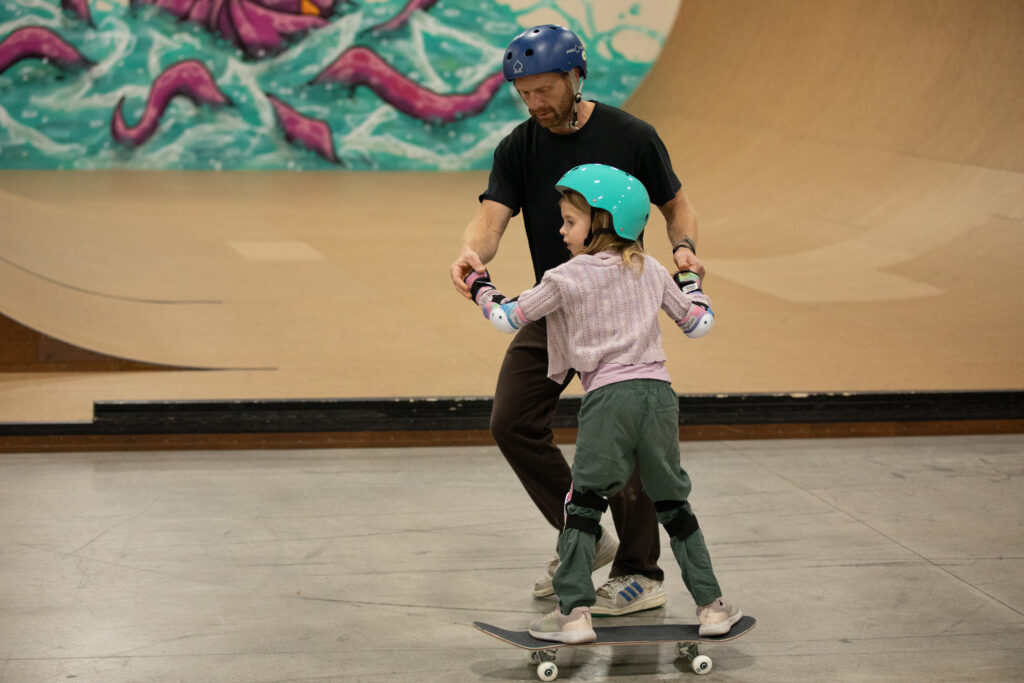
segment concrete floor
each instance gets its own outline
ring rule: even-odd
[[[167,452],[1,456],[0,461],[0,681],[493,681],[536,680],[524,653],[474,631],[471,621],[482,620],[517,628],[553,604],[530,596],[531,583],[554,552],[555,533],[545,526],[494,447],[266,452]],[[836,440],[703,442],[683,445],[683,462],[695,481],[694,501],[727,597],[760,620],[757,629],[738,640],[707,648],[718,681],[1024,680],[1024,435]],[[560,680],[697,680],[668,647],[564,649],[559,656]],[[692,603],[666,553],[668,606],[617,623],[693,622]]]

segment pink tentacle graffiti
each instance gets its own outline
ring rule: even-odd
[[[351,87],[365,85],[385,101],[406,114],[426,121],[446,123],[481,112],[504,81],[501,71],[487,77],[469,94],[442,95],[416,84],[387,63],[371,49],[364,47],[354,47],[345,52],[313,79],[313,83],[335,82]]]
[[[276,119],[280,128],[284,131],[286,140],[293,143],[297,142],[331,162],[337,164],[342,163],[337,157],[334,148],[331,127],[324,121],[303,115],[280,99],[268,93],[264,93],[267,97],[274,109]]]
[[[44,59],[63,68],[68,68],[89,66],[93,63],[83,55],[60,35],[48,28],[36,26],[29,26],[17,30],[8,35],[0,44],[0,74],[12,65],[24,59],[33,58]]]
[[[394,30],[400,28],[406,24],[413,13],[418,10],[425,11],[435,4],[438,0],[410,0],[401,11],[391,19],[387,21],[372,27],[370,30],[376,32],[382,32]]]
[[[129,0],[132,7],[148,5],[227,38],[251,56],[259,57],[287,46],[288,39],[306,30],[327,25],[329,16],[349,0]],[[345,51],[308,84],[337,83],[348,88],[364,86],[397,110],[415,119],[436,123],[448,123],[483,112],[505,79],[498,72],[481,79],[468,93],[440,94],[411,80],[369,47],[354,47]],[[112,140],[126,148],[137,148],[156,135],[174,98],[183,96],[197,106],[234,106],[231,100],[217,84],[214,76],[202,60],[186,58],[166,68],[153,80],[144,106],[134,123],[125,119],[126,97],[121,97],[111,113],[109,129]],[[38,58],[66,70],[94,64],[56,31],[36,25],[18,29],[0,41],[0,74],[22,59]],[[307,116],[277,96],[264,92],[274,111],[277,125],[289,143],[307,149],[333,164],[344,165],[335,148],[330,119]],[[415,12],[429,10],[438,0],[407,0],[400,13],[370,30],[390,31],[403,27]],[[59,0],[64,11],[93,26],[89,0]]]
[[[92,26],[94,25],[89,7],[88,0],[61,0],[61,5],[63,10],[73,13],[80,19]]]
[[[123,96],[116,106],[111,123],[111,133],[114,140],[129,147],[135,147],[144,143],[154,134],[167,107],[173,98],[180,95],[186,97],[196,104],[205,104],[217,106],[230,105],[231,101],[218,87],[208,69],[201,63],[196,60],[184,60],[168,67],[154,81],[141,118],[134,126],[129,126],[124,119],[123,110],[124,100]]]
[[[132,6],[153,5],[182,20],[197,24],[210,32],[217,33],[240,48],[250,57],[260,57],[278,52],[285,47],[290,38],[306,31],[325,26],[334,9],[337,0],[131,0]]]

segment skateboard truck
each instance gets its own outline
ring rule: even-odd
[[[713,663],[710,657],[699,653],[699,647],[697,643],[681,641],[675,643],[674,649],[676,656],[687,660],[695,674],[704,675],[711,672]],[[558,673],[558,667],[556,663],[556,650],[552,649],[531,651],[530,656],[531,661],[537,664],[536,671],[538,679],[542,681],[553,681],[557,679]]]

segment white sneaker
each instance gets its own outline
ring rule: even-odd
[[[594,616],[618,616],[659,607],[665,604],[666,598],[661,582],[639,575],[629,575],[610,579],[597,590],[595,603],[591,609]]]
[[[699,636],[714,636],[725,635],[731,630],[731,626],[741,619],[742,613],[734,606],[725,602],[722,598],[718,599],[707,605],[697,607],[696,614],[700,624],[699,631]]]
[[[529,630],[530,635],[539,639],[574,644],[596,641],[596,633],[593,629],[591,616],[589,608],[582,606],[572,610],[569,615],[563,615],[558,607],[548,614],[535,619],[530,623]]]
[[[619,544],[614,536],[602,527],[603,531],[600,539],[596,545],[594,570],[607,565],[614,559]],[[537,580],[533,588],[533,595],[538,598],[546,597],[554,594],[552,579],[560,563],[557,553],[547,566],[544,574]]]

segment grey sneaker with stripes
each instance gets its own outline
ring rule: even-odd
[[[629,575],[610,579],[596,591],[596,602],[591,609],[593,616],[618,616],[651,609],[665,605],[666,597],[661,582],[639,575]]]

